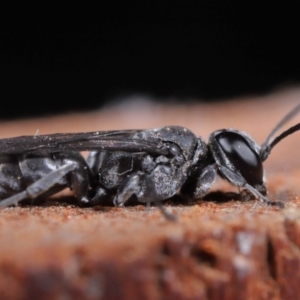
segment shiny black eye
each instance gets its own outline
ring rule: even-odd
[[[262,184],[263,178],[263,168],[261,160],[259,156],[243,136],[237,133],[233,132],[222,132],[215,137],[217,142],[223,151],[227,158],[231,163],[241,174],[250,185],[254,186],[258,184]]]

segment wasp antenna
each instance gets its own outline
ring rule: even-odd
[[[297,114],[300,110],[300,104],[299,104],[295,107],[286,115],[283,118],[275,127],[271,132],[264,143],[262,144],[260,152],[260,156],[262,160],[262,161],[266,160],[270,153],[272,148],[283,139],[289,135],[299,130],[300,130],[300,123],[299,123],[285,131],[271,141],[274,136],[278,130],[282,127]]]

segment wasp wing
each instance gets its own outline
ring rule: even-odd
[[[43,150],[52,152],[57,151],[93,151],[106,150],[115,151],[138,152],[147,152],[153,154],[164,155],[168,154],[168,151],[160,140],[147,140],[136,135],[143,130],[121,130],[117,131],[102,131],[79,133],[61,133],[45,135],[29,136],[24,136],[0,139],[0,155],[7,154],[20,154],[39,151]]]

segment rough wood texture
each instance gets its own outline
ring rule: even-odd
[[[68,190],[62,193],[51,202],[39,206],[0,209],[0,299],[48,299],[300,299],[300,202],[299,196],[300,166],[299,150],[300,142],[300,132],[276,147],[265,165],[270,199],[285,201],[286,208],[282,210],[267,207],[256,201],[242,202],[238,201],[198,201],[188,206],[181,203],[170,203],[165,206],[179,217],[177,222],[168,222],[154,206],[148,210],[142,205],[123,208],[109,207],[80,208],[63,202],[69,194]],[[40,133],[98,130],[122,128],[147,128],[173,124],[185,126],[206,138],[213,130],[232,127],[248,132],[261,144],[279,119],[300,100],[300,91],[296,89],[275,93],[267,97],[251,98],[223,103],[168,106],[151,104],[122,106],[107,109],[97,112],[0,123],[1,137],[34,134],[38,128]],[[225,197],[215,191],[237,191],[220,179],[216,184],[209,197],[214,200]],[[299,123],[299,116],[289,124]]]

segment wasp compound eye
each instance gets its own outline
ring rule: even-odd
[[[250,185],[254,186],[263,182],[263,168],[261,160],[259,156],[252,147],[243,136],[237,133],[233,132],[222,132],[216,136],[216,140],[219,145],[223,151],[226,157],[230,162],[241,174]]]

